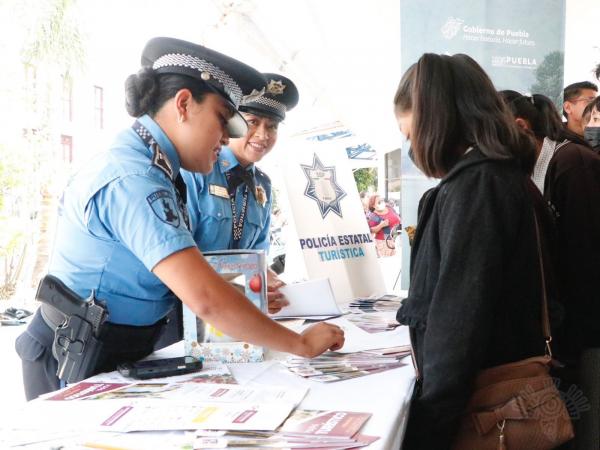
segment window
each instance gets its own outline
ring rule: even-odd
[[[103,88],[98,86],[94,86],[94,123],[95,127],[99,129],[103,129],[103,114],[104,110],[103,99]]]
[[[73,161],[73,151],[72,136],[65,135],[61,135],[62,158],[63,162],[70,163]]]
[[[64,120],[70,122],[73,120],[72,113],[72,80],[68,76],[64,75],[62,77],[62,96],[61,100],[62,104],[62,116]]]

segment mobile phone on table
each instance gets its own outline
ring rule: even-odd
[[[195,358],[190,356],[161,359],[140,361],[129,363],[118,364],[117,369],[121,375],[138,379],[146,379],[185,374],[201,370],[203,365],[201,360]]]

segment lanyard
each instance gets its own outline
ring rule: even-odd
[[[239,217],[237,215],[236,197],[237,187],[229,196],[232,213],[232,224],[233,246],[234,249],[238,249],[242,235],[244,226],[244,220],[246,215],[248,202],[248,193],[249,189],[247,183],[244,183],[244,186],[242,202],[242,206]],[[231,171],[227,171],[225,174],[228,185],[231,185]]]
[[[136,120],[131,127],[153,153],[153,164],[165,172],[174,185],[177,195],[177,203],[187,229],[190,230],[189,215],[186,205],[187,191],[185,183],[180,172],[173,180],[173,170],[170,162],[166,154],[162,150],[147,128]]]

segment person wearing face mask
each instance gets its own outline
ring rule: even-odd
[[[45,285],[53,289],[52,299],[65,298],[66,303],[82,302],[92,296],[104,303],[108,314],[105,323],[94,332],[95,340],[81,340],[79,334],[101,320],[86,321],[87,326],[69,309],[42,304],[24,333],[17,338],[16,349],[22,361],[24,386],[28,400],[59,388],[64,380],[72,382],[100,372],[114,370],[118,364],[139,359],[151,353],[169,312],[181,300],[196,314],[230,335],[245,341],[305,356],[315,356],[328,349],[336,349],[343,345],[343,332],[335,326],[320,324],[299,335],[271,320],[213,270],[201,254],[191,233],[186,201],[186,188],[180,174],[181,167],[192,172],[209,173],[216,162],[222,145],[226,145],[231,137],[243,137],[249,128],[238,110],[243,91],[262,88],[265,80],[256,70],[230,57],[193,43],[161,36],[148,41],[142,53],[142,69],[126,80],[127,112],[136,119],[130,128],[122,132],[108,151],[99,155],[74,175],[65,189],[60,204],[54,244]],[[74,361],[83,361],[73,377],[62,371]],[[64,350],[68,352],[69,359],[60,359]]]
[[[384,200],[379,195],[375,194],[369,198],[369,214],[367,218],[371,232],[375,234],[375,240],[377,253],[379,257],[394,256],[396,251],[395,246],[387,240],[393,228],[400,226],[400,219],[393,209],[388,207]]]
[[[517,93],[503,91],[503,95],[519,126],[535,135],[538,156],[532,178],[555,214],[557,253],[557,277],[558,299],[564,310],[564,319],[562,325],[554,334],[554,354],[565,366],[559,374],[564,382],[560,389],[566,391],[571,383],[583,392],[591,400],[590,393],[585,391],[587,383],[581,381],[585,373],[582,368],[594,350],[600,348],[600,279],[596,271],[600,264],[600,171],[600,156],[587,147],[571,140],[571,133],[562,126],[559,114],[551,100],[543,95],[524,96]],[[585,413],[578,417],[576,438],[589,435],[589,430],[585,428],[590,418]]]
[[[584,139],[596,152],[600,154],[600,97],[597,97],[594,101],[589,104],[585,109],[582,116],[582,122],[584,125]]]

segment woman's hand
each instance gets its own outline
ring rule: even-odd
[[[289,301],[285,297],[278,289],[285,285],[285,283],[279,279],[275,273],[271,270],[267,270],[267,288],[268,310],[269,313],[272,314],[279,312],[283,307],[289,305]]]
[[[310,358],[317,356],[328,350],[335,351],[343,347],[345,341],[344,332],[340,327],[329,323],[321,322],[310,327],[301,333],[301,341],[303,349],[299,356]]]

